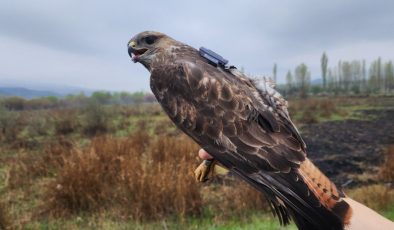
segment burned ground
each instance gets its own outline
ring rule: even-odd
[[[385,108],[387,109],[365,110],[356,111],[360,119],[353,119],[337,121],[329,121],[321,123],[306,125],[301,128],[303,136],[308,146],[308,155],[318,166],[325,173],[339,185],[347,184],[352,187],[357,185],[373,183],[377,181],[376,175],[378,171],[378,167],[384,162],[384,149],[389,145],[394,144],[394,108]]]

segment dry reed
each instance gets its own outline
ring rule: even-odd
[[[379,175],[380,179],[388,183],[394,183],[394,145],[389,145],[391,146],[388,146],[385,152],[385,162],[381,165]]]
[[[173,215],[178,215],[182,217],[199,214],[201,210],[201,199],[198,186],[191,174],[192,168],[196,166],[195,153],[198,147],[185,137],[159,137],[152,140],[146,133],[141,131],[128,138],[122,138],[102,137],[93,139],[89,147],[82,150],[75,149],[69,157],[64,158],[64,164],[53,183],[49,184],[45,197],[46,209],[52,216],[62,216],[83,211],[97,211],[110,207],[117,207],[119,212],[134,219],[156,219]]]
[[[390,207],[394,204],[394,190],[384,185],[368,185],[370,186],[365,186],[358,188],[353,189],[347,192],[348,195],[353,199],[375,210],[382,210],[386,209]]]

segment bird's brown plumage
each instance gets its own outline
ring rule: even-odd
[[[340,199],[343,195],[306,157],[306,147],[296,128],[291,121],[287,111],[287,102],[274,90],[266,82],[262,88],[257,87],[257,83],[235,69],[227,70],[213,66],[205,59],[200,56],[197,50],[160,33],[154,32],[145,32],[136,36],[130,41],[134,46],[129,53],[142,53],[137,51],[147,47],[146,55],[139,56],[137,61],[141,62],[151,73],[150,85],[153,92],[167,114],[174,123],[223,165],[265,194],[270,202],[281,223],[287,224],[291,216],[300,229],[342,229],[350,206]],[[155,36],[155,44],[146,44],[146,36]]]

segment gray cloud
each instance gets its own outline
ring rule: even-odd
[[[120,90],[148,90],[148,73],[141,66],[131,64],[126,51],[126,43],[131,36],[145,30],[158,30],[195,47],[206,46],[228,58],[234,64],[245,67],[247,71],[253,74],[270,74],[274,62],[278,63],[280,79],[282,79],[286,71],[303,62],[310,66],[313,76],[319,76],[319,59],[322,52],[327,51],[331,64],[342,58],[365,58],[370,61],[378,55],[392,59],[394,51],[394,31],[390,29],[394,24],[393,3],[385,1],[306,1],[229,1],[223,2],[206,0],[202,1],[91,1],[63,0],[59,1],[39,0],[31,1],[10,1],[6,3],[0,3],[0,63],[5,64],[0,70],[0,78],[12,77],[19,80],[49,82],[101,89]]]
[[[70,52],[83,53],[94,53],[98,51],[90,44],[88,34],[84,35],[78,27],[78,22],[72,19],[72,15],[69,14],[70,20],[60,14],[56,14],[55,12],[61,10],[55,7],[51,7],[50,4],[43,4],[42,7],[31,7],[30,5],[10,6],[10,5],[0,8],[0,27],[2,28],[0,31],[0,35],[25,42],[35,43],[45,47],[50,47],[55,49],[59,49]]]
[[[337,2],[316,2],[312,4],[308,1],[303,4],[297,4],[297,9],[289,12],[285,20],[276,26],[283,29],[271,31],[272,36],[277,38],[282,44],[289,45],[301,44],[307,47],[335,46],[339,43],[351,43],[355,41],[376,40],[392,40],[394,36],[394,31],[389,29],[394,23],[394,18],[392,12],[394,6],[394,2],[387,3],[383,5],[378,2],[368,1],[370,2],[360,1],[345,1]]]

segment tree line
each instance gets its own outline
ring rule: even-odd
[[[368,67],[365,60],[339,61],[336,65],[329,67],[329,59],[325,51],[321,57],[321,82],[311,84],[311,74],[308,66],[304,63],[299,64],[294,71],[289,70],[286,75],[286,84],[278,85],[278,89],[286,96],[299,96],[304,98],[310,95],[353,95],[386,94],[394,94],[394,68],[392,60],[383,61],[380,57],[370,63]],[[83,93],[71,95],[61,98],[51,96],[32,99],[28,100],[20,97],[0,97],[0,105],[11,110],[36,109],[45,109],[59,107],[81,107],[93,102],[105,105],[108,104],[131,104],[152,103],[157,101],[152,93],[140,92],[128,93],[130,92],[119,92],[97,91],[88,96]],[[276,83],[278,65],[275,63],[273,67],[273,79]],[[245,71],[242,67],[240,71]]]
[[[68,95],[63,98],[59,98],[54,96],[43,97],[31,99],[30,100],[19,97],[0,97],[0,107],[4,107],[10,110],[40,109],[61,108],[80,107],[84,107],[93,103],[104,105],[115,104],[122,104],[133,105],[145,103],[152,103],[157,101],[152,93],[140,92],[129,93],[127,92],[113,92],[113,93],[106,91],[95,91],[89,96],[83,93]]]
[[[383,61],[380,57],[370,63],[368,67],[365,60],[339,61],[336,65],[329,67],[329,60],[327,54],[324,52],[321,57],[321,81],[311,85],[311,74],[309,69],[306,64],[302,63],[296,67],[294,71],[288,71],[286,75],[286,83],[277,87],[286,95],[298,95],[304,98],[311,94],[315,95],[324,94],[332,94],[336,95],[340,94],[347,95],[351,94],[358,95],[381,94],[390,94],[394,93],[394,68],[392,60]],[[277,66],[275,62],[273,72],[274,79],[276,79]]]

